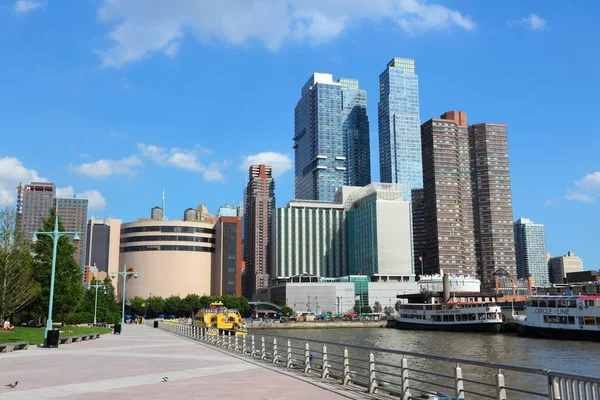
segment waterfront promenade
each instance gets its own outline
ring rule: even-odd
[[[104,335],[97,340],[66,345],[53,349],[37,348],[33,346],[26,350],[0,355],[0,399],[105,399],[126,398],[130,399],[219,398],[252,399],[367,399],[373,397],[360,391],[349,390],[330,383],[318,381],[291,371],[282,371],[266,364],[229,354],[196,342],[190,341],[161,330],[139,325],[126,325],[123,335]],[[4,388],[7,383],[19,382],[15,389]],[[163,377],[168,377],[168,382],[163,382]]]

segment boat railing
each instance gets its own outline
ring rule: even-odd
[[[416,399],[424,396],[445,393],[458,399],[494,399],[501,400],[514,399],[585,400],[600,399],[600,377],[595,377],[516,365],[458,358],[400,350],[350,344],[330,341],[269,334],[237,336],[230,333],[218,336],[208,335],[206,329],[192,326],[175,325],[159,322],[159,327],[170,332],[289,369],[321,379],[336,381],[340,384],[362,387],[368,392],[385,398]]]

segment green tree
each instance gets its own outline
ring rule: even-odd
[[[24,238],[24,234],[17,229],[15,209],[8,207],[0,211],[0,321],[10,318],[33,302],[38,294],[39,286],[33,278],[32,265],[32,260],[28,243]]]
[[[403,304],[401,300],[398,300],[395,304],[394,309],[396,310],[394,311],[399,311],[401,306],[403,305],[401,304]]]
[[[83,298],[82,273],[77,261],[74,257],[75,249],[68,237],[64,236],[59,239],[57,248],[54,292],[53,311],[59,321],[65,324],[70,314],[75,312]],[[48,308],[50,287],[53,246],[53,239],[46,235],[40,235],[34,249],[35,254],[33,262],[34,279],[39,283],[40,289],[37,304],[42,311]],[[49,217],[44,219],[42,231],[49,232],[54,230],[55,209],[51,209]],[[59,219],[59,231],[65,230]]]
[[[294,313],[293,309],[287,306],[283,305],[279,307],[281,307],[281,311],[285,317],[286,316],[289,317],[293,315]]]
[[[136,296],[131,299],[130,300],[130,308],[133,314],[138,315],[144,315],[146,310],[146,301],[143,297]]]
[[[388,306],[386,306],[383,311],[386,316],[391,316],[393,314],[394,310],[392,307]]]
[[[196,314],[201,308],[201,299],[199,295],[195,294],[188,294],[182,301],[182,307],[185,313],[185,315],[193,318]]]
[[[165,299],[165,313],[169,315],[174,315],[177,317],[181,316],[182,306],[182,301],[180,297],[178,296],[170,296]]]
[[[373,311],[375,313],[381,313],[382,311],[382,307],[379,301],[374,302]]]
[[[148,308],[148,316],[154,318],[163,313],[164,313],[165,307],[165,301],[162,297],[158,296],[150,296],[146,301]]]

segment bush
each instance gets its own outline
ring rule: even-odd
[[[67,319],[66,323],[70,325],[79,324],[90,323],[90,325],[93,321],[93,313],[87,312],[77,312],[79,313],[74,313],[70,315]]]

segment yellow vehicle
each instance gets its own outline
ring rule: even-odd
[[[222,302],[214,302],[210,304],[210,308],[200,310],[195,317],[195,325],[204,328],[216,328],[217,334],[226,334],[230,333],[239,336],[247,335],[247,330],[240,314],[237,310],[225,308]],[[209,329],[209,335],[214,335],[215,329]]]

